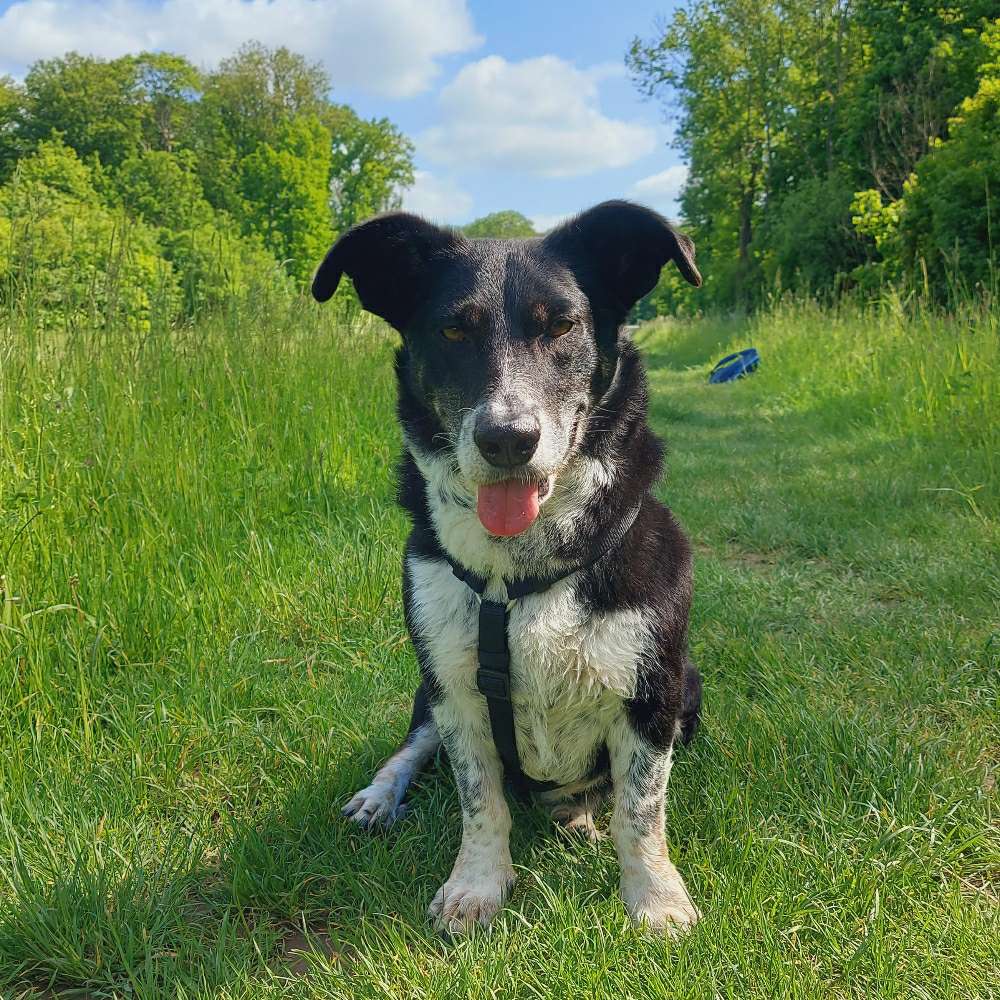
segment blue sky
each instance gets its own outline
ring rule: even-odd
[[[406,206],[444,222],[461,223],[492,211],[515,207],[544,227],[605,197],[630,197],[673,215],[685,172],[658,104],[641,99],[625,72],[623,56],[633,35],[651,36],[658,18],[668,15],[678,0],[586,5],[565,0],[509,0],[500,4],[470,0],[63,0],[0,0],[0,71],[19,77],[33,60],[73,50],[109,57],[146,48],[178,51],[206,69],[250,38],[289,47],[323,63],[333,82],[333,96],[368,116],[389,116],[416,142],[417,184],[403,196]]]

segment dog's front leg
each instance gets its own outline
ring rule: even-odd
[[[679,873],[669,858],[665,838],[665,791],[671,765],[671,748],[658,749],[636,732],[624,717],[616,726],[608,741],[614,789],[614,808],[611,829],[617,848],[621,869],[621,890],[624,902],[636,925],[647,923],[652,930],[676,932],[682,931],[697,921],[699,914],[690,897]]]
[[[515,879],[509,848],[511,817],[503,790],[502,767],[494,746],[480,730],[482,724],[468,712],[456,711],[447,703],[435,708],[435,717],[442,734],[454,774],[462,808],[463,829],[461,846],[451,874],[431,903],[429,913],[438,929],[452,935],[465,934],[477,925],[486,926],[503,904]]]

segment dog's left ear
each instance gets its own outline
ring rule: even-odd
[[[695,264],[695,248],[690,238],[674,230],[664,218],[652,210],[621,200],[603,202],[563,224],[544,237],[544,245],[564,260],[580,281],[584,291],[592,300],[602,292],[612,299],[611,305],[625,312],[655,286],[662,268],[668,261],[673,261],[689,284],[701,286],[702,278]]]
[[[401,332],[410,320],[426,287],[427,274],[433,264],[458,242],[455,234],[412,214],[397,212],[376,217],[349,230],[334,244],[316,271],[311,288],[314,298],[323,303],[332,297],[344,273],[351,277],[363,308],[380,316]]]

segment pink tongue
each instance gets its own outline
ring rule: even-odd
[[[525,483],[513,480],[507,480],[479,487],[477,513],[482,524],[491,534],[502,536],[516,535],[526,530],[537,517],[539,512],[538,483]]]

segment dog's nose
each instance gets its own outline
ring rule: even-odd
[[[474,434],[474,440],[482,456],[493,466],[504,468],[513,468],[529,461],[537,449],[541,434],[540,423],[536,417],[526,414],[511,422],[496,422],[484,416],[477,423]]]

